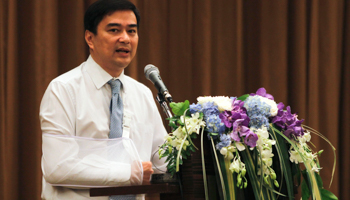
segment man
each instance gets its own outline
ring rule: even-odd
[[[43,136],[43,155],[42,159],[43,177],[42,199],[95,199],[89,196],[89,187],[108,186],[123,184],[140,184],[143,178],[143,185],[148,183],[153,172],[151,160],[152,155],[163,142],[166,132],[151,92],[147,87],[124,74],[124,70],[135,56],[138,43],[138,28],[140,19],[139,12],[133,4],[126,0],[99,0],[88,8],[84,16],[85,38],[90,50],[90,55],[86,62],[74,69],[54,79],[49,85],[42,100],[40,108],[40,117]],[[111,139],[115,124],[122,124],[122,138]],[[109,157],[124,157],[132,161],[129,165],[117,162],[109,161]],[[105,143],[105,139],[109,143],[102,148],[108,148],[108,156],[97,155],[96,151]],[[111,149],[118,146],[124,148],[123,152],[131,153],[125,156],[119,150],[111,154]],[[152,161],[155,166],[164,168],[164,162],[157,158]],[[116,105],[120,106],[121,118],[113,118]],[[110,82],[119,82],[120,91],[114,94],[114,87]],[[131,157],[138,157],[142,160],[142,166]],[[136,195],[137,199],[144,199],[143,195]],[[119,99],[115,104],[111,97]],[[97,199],[108,199],[111,197],[98,197]],[[136,156],[131,151],[136,148]],[[95,145],[99,148],[88,149]]]

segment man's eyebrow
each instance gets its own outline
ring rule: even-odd
[[[119,26],[123,26],[119,23],[111,23],[107,24],[107,27]],[[128,24],[130,25],[126,25],[131,28],[136,27],[137,27],[137,24]]]

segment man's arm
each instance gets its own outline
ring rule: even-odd
[[[153,120],[154,130],[152,148],[152,155],[151,160],[153,164],[155,173],[165,173],[166,171],[166,164],[165,162],[166,158],[159,159],[159,153],[158,155],[159,146],[160,146],[164,143],[167,132],[163,124],[163,122],[160,114],[156,106],[155,101],[154,103],[154,115],[153,113],[154,118]]]
[[[117,145],[108,146],[106,142],[93,141],[90,137],[84,143],[83,138],[75,137],[75,105],[73,91],[69,91],[69,86],[56,82],[52,82],[49,86],[43,97],[40,109],[40,114],[41,126],[43,134],[43,147],[42,168],[45,180],[54,185],[79,186],[87,187],[96,186],[113,186],[123,184],[129,184],[132,176],[134,184],[141,184],[141,163],[138,167],[133,166],[133,172],[131,169],[134,162],[126,162],[118,160],[113,161],[113,157],[108,156],[108,152],[103,152],[103,148],[111,150]],[[126,145],[125,151],[130,153],[130,145]],[[99,154],[92,147],[102,150]],[[81,144],[88,144],[83,148]],[[118,158],[121,152],[117,152]],[[90,147],[90,153],[85,153],[89,151]]]

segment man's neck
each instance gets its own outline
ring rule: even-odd
[[[91,54],[91,56],[96,63],[104,70],[113,77],[119,77],[123,71],[125,69],[121,68],[118,68],[114,66],[109,66],[108,64],[104,63],[100,60],[95,58],[93,54]]]

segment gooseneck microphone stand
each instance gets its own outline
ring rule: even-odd
[[[173,117],[173,116],[171,112],[167,103],[168,100],[169,104],[170,103],[172,102],[172,98],[166,98],[168,99],[164,98],[164,95],[159,92],[157,96],[156,95],[156,99],[162,108],[168,119],[169,118]],[[182,188],[181,177],[181,175],[179,171],[178,173],[176,173],[179,186],[180,192],[182,199],[183,200],[184,200],[183,192]]]
[[[159,94],[156,97],[156,99],[160,105],[163,109],[164,113],[166,114],[167,118],[169,118],[173,117],[173,116],[164,97],[161,93],[157,93]],[[168,98],[169,103],[173,102],[172,101],[172,99],[169,100]]]

